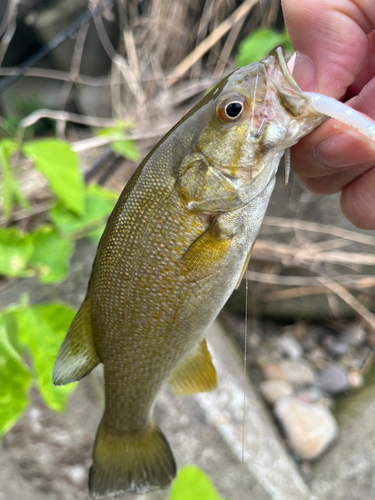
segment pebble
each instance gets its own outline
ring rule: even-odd
[[[366,339],[366,332],[362,325],[356,323],[349,326],[342,332],[340,336],[340,340],[347,345],[356,347],[362,345]]]
[[[313,383],[316,378],[312,369],[306,361],[299,361],[283,360],[277,363],[261,362],[260,367],[266,379],[276,379],[283,380],[290,383],[293,386],[297,387]]]
[[[324,368],[327,362],[327,358],[325,352],[321,347],[317,346],[312,349],[309,352],[306,357],[311,362],[317,367],[320,368]]]
[[[268,403],[273,404],[282,397],[290,395],[293,393],[293,389],[291,385],[287,382],[282,380],[277,380],[271,379],[263,381],[259,384],[259,388],[263,396],[267,401]]]
[[[313,386],[309,388],[301,391],[298,391],[295,395],[297,398],[308,403],[311,403],[319,401],[325,397],[325,394],[320,388]]]
[[[74,466],[66,467],[65,469],[65,473],[73,483],[78,484],[82,483],[86,478],[86,472],[84,467],[80,465],[72,465]]]
[[[276,347],[281,350],[281,352],[290,358],[295,359],[301,358],[303,353],[303,349],[300,343],[291,336],[287,335],[284,335],[276,339]]]
[[[349,385],[348,378],[348,374],[347,370],[338,363],[334,363],[329,366],[320,373],[319,378],[319,384],[321,388],[329,393],[333,394],[337,394],[343,392],[348,389]]]
[[[348,373],[347,379],[350,387],[350,388],[355,389],[362,387],[364,383],[364,379],[362,375],[359,371],[360,370],[353,370]]]
[[[280,421],[285,431],[288,442],[291,448],[298,457],[304,460],[313,460],[324,452],[337,436],[338,432],[337,424],[329,409],[322,405],[304,402],[297,398],[291,396],[287,396],[278,400],[275,405],[274,410],[275,415]]]
[[[324,346],[327,351],[332,357],[337,358],[341,357],[348,353],[351,347],[347,344],[338,340],[333,336],[328,336],[324,338],[323,343]]]

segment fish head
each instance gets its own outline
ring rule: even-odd
[[[289,72],[281,48],[260,62],[251,64],[234,71],[212,89],[202,101],[211,105],[206,125],[202,128],[192,153],[185,158],[181,170],[185,183],[181,188],[191,210],[207,213],[218,213],[236,209],[246,204],[263,191],[275,175],[284,151],[323,122],[327,117],[315,111],[310,104],[310,100],[296,84]]]

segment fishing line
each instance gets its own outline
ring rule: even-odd
[[[242,462],[244,461],[245,445],[245,420],[246,398],[246,389],[247,367],[247,348],[248,326],[248,297],[249,285],[248,280],[247,269],[246,267],[245,274],[245,313],[244,336],[245,334],[244,343],[244,352],[243,375],[244,380],[243,403],[243,422],[242,445]],[[250,129],[253,130],[253,126],[255,109],[256,93],[258,82],[258,75],[256,75],[252,105],[252,112],[250,125]],[[249,174],[251,174],[251,168],[249,165]]]

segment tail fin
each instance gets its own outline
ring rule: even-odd
[[[63,385],[80,380],[99,364],[100,361],[96,350],[92,336],[90,314],[90,301],[87,297],[82,304],[72,323],[60,348],[55,364],[53,374],[53,381],[55,385]]]
[[[167,487],[176,475],[176,463],[168,442],[163,433],[156,425],[152,424],[145,430],[141,432],[129,432],[121,435],[108,433],[105,429],[102,422],[98,430],[93,457],[93,465],[90,471],[89,482],[90,495],[95,499],[100,499],[110,496],[114,496],[126,492],[140,494],[144,494],[152,490]]]

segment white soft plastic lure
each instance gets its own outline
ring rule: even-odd
[[[353,128],[375,143],[375,123],[365,116],[347,105],[333,98],[314,92],[303,92],[310,100],[310,104],[313,109],[319,113],[335,119]],[[290,73],[280,46],[276,51],[279,63],[285,77],[289,84],[299,92],[302,92]],[[285,156],[285,183],[287,184],[290,173],[290,153],[286,149]]]

